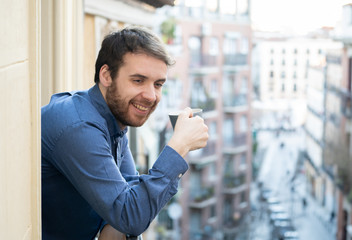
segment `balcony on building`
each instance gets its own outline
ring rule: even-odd
[[[343,115],[344,116],[349,119],[352,119],[352,113],[351,96],[351,92],[346,90],[341,90],[341,112]]]
[[[245,67],[248,67],[248,54],[238,53],[233,53],[229,54],[224,54],[223,65],[223,67],[224,71],[236,71]]]
[[[223,193],[228,194],[236,194],[246,189],[246,175],[242,173],[237,175],[236,176],[233,172],[232,174],[225,174],[223,178]]]
[[[204,86],[202,77],[196,77],[192,83],[191,96],[191,108],[200,108],[203,110],[203,114],[205,112],[214,111],[216,107],[216,102],[214,97],[212,97]]]
[[[241,209],[236,209],[235,207],[231,206],[225,206],[226,211],[224,214],[223,232],[228,238],[225,239],[235,239],[240,230],[243,226],[244,220],[245,222],[245,217],[247,213]]]
[[[336,27],[334,33],[334,39],[344,42],[346,44],[352,44],[352,27],[351,20],[350,20],[352,16],[352,4],[345,4],[347,5],[343,6],[342,13],[342,17],[341,24]]]
[[[308,103],[307,106],[308,111],[318,118],[322,120],[323,121],[325,121],[325,113],[324,109],[318,109],[310,103]]]
[[[220,70],[219,69],[217,65],[217,55],[213,55],[200,53],[194,54],[191,53],[190,56],[189,68],[189,72],[192,74],[201,75],[206,75],[212,73],[216,73]]]
[[[240,93],[238,94],[224,94],[223,101],[224,111],[228,113],[234,113],[238,112],[247,111],[248,110],[248,106],[247,93]]]
[[[216,203],[215,191],[215,187],[213,186],[200,186],[198,187],[193,187],[195,188],[191,190],[190,195],[190,202],[189,206],[193,208],[197,208],[199,209],[204,208]]]
[[[216,143],[218,143],[214,140],[209,140],[206,146],[207,147],[201,148],[203,149],[195,150],[193,151],[188,154],[188,160],[190,164],[200,165],[204,165],[217,160],[216,149]]]
[[[223,142],[223,153],[226,154],[235,154],[246,151],[248,147],[247,146],[247,138],[248,136],[246,132],[242,132],[244,133],[235,133],[224,137]]]
[[[202,99],[197,99],[193,97],[192,96],[191,103],[191,108],[201,108],[203,111],[204,112],[214,111],[216,106],[216,104],[215,99],[211,97],[209,95]]]

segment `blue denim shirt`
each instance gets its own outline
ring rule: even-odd
[[[187,171],[188,165],[178,153],[168,146],[165,147],[147,175],[139,175],[135,168],[134,160],[130,151],[126,134],[127,130],[121,131],[114,117],[110,111],[97,85],[86,91],[60,93],[52,96],[50,103],[42,108],[42,228],[43,240],[51,239],[80,240],[93,239],[102,225],[107,222],[120,231],[127,234],[138,235],[145,231],[151,222],[162,208],[176,193],[180,177]]]

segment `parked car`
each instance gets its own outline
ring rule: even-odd
[[[276,204],[270,204],[268,207],[268,212],[269,214],[276,213],[287,213],[286,209],[282,204],[278,203]]]
[[[263,188],[262,190],[261,188],[260,195],[260,199],[261,201],[265,201],[272,196],[273,196],[273,192],[272,190],[267,188]]]
[[[276,197],[270,197],[267,199],[267,203],[270,205],[276,204],[280,204],[281,203],[279,199]]]
[[[296,239],[292,237],[298,237],[298,234],[294,226],[290,225],[286,225],[288,226],[275,227],[277,228],[273,229],[272,234],[273,239],[283,240],[284,239],[291,239],[289,238]]]
[[[272,213],[274,214],[270,214],[270,223],[272,224],[276,221],[289,221],[291,220],[289,214],[287,213]]]
[[[288,231],[284,232],[283,237],[278,239],[281,240],[299,240],[299,236],[297,231],[293,230],[294,231]]]

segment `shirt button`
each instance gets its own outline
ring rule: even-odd
[[[181,172],[178,176],[178,178],[181,178],[182,176]]]

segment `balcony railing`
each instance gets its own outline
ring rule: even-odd
[[[247,142],[247,133],[245,132],[246,133],[241,133],[237,134],[237,133],[229,139],[224,138],[223,144],[225,148],[234,148],[244,146],[246,146]]]
[[[214,160],[216,160],[216,141],[213,141],[209,140],[206,146],[206,147],[203,148],[195,151],[193,151],[188,154],[188,158],[191,164],[202,164],[206,158],[213,156],[214,156]]]
[[[197,55],[195,54],[191,54],[189,65],[189,67],[193,68],[206,67],[216,66],[217,64],[217,56],[205,54],[201,54]]]
[[[246,106],[247,104],[247,94],[235,94],[233,95],[225,95],[223,99],[223,103],[225,107],[229,107]]]
[[[247,60],[247,54],[225,54],[224,57],[224,65],[231,66],[241,66],[248,65]]]
[[[347,118],[351,119],[352,117],[352,113],[351,96],[351,92],[346,92],[348,91],[341,93],[341,113]]]
[[[211,111],[215,110],[216,103],[214,98],[212,98],[208,97],[205,101],[203,101],[196,99],[192,99],[191,103],[191,107],[194,108],[199,108],[203,109],[203,112]]]
[[[191,200],[190,206],[192,207],[201,208],[213,203],[215,200],[214,195],[215,197],[215,188],[214,186],[210,186],[208,187],[204,187],[196,188],[191,190],[191,196],[190,200]]]
[[[224,187],[227,188],[235,188],[240,186],[246,183],[246,178],[245,174],[241,174],[237,176],[233,175],[225,175],[223,180],[224,182]]]

